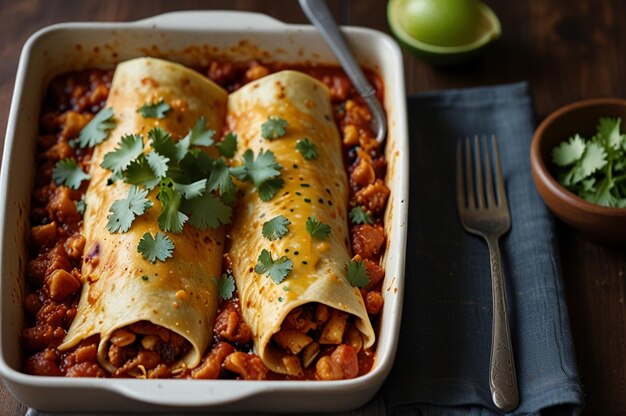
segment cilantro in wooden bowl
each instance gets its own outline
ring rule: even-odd
[[[626,120],[626,100],[606,98],[581,101],[566,106],[549,115],[538,127],[533,137],[530,155],[532,174],[539,193],[547,205],[556,216],[594,241],[605,243],[626,242],[626,136],[621,130],[622,120]]]
[[[626,135],[620,132],[621,118],[600,118],[596,133],[588,139],[576,134],[553,148],[551,153],[553,162],[558,168],[557,178],[559,183],[582,198],[590,202],[609,207],[626,208]]]

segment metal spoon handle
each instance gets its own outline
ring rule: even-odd
[[[377,131],[377,140],[380,142],[385,139],[387,126],[385,113],[376,96],[376,91],[366,78],[359,65],[354,57],[324,0],[300,0],[300,4],[302,9],[309,19],[319,31],[359,93],[364,99],[372,112],[374,125]]]

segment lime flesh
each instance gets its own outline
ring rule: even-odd
[[[407,48],[426,61],[435,64],[445,65],[462,62],[474,56],[488,44],[499,37],[501,33],[500,21],[490,8],[480,1],[472,0],[390,0],[387,11],[389,24],[396,38]]]

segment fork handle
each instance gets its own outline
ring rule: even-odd
[[[492,340],[490,359],[490,388],[493,401],[497,408],[506,412],[514,410],[519,404],[519,394],[513,353],[507,311],[502,266],[498,238],[488,238],[487,241],[489,249],[492,283],[493,313]]]

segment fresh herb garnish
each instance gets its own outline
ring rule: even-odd
[[[255,271],[260,274],[266,274],[274,283],[279,284],[286,278],[293,268],[293,263],[287,256],[283,256],[274,261],[271,254],[267,249],[263,249],[258,258],[258,261],[255,268]]]
[[[145,232],[137,247],[137,251],[142,254],[142,257],[154,264],[157,260],[164,261],[171,257],[174,249],[174,244],[168,236],[161,232],[157,232],[153,238],[149,232]]]
[[[217,143],[217,147],[221,155],[225,157],[232,158],[237,150],[237,136],[234,132],[229,132],[221,141]]]
[[[78,213],[83,214],[85,214],[84,213],[86,209],[86,203],[84,197],[84,195],[82,195],[80,199],[80,200],[75,201],[75,205]]]
[[[161,119],[165,118],[165,114],[171,110],[171,106],[162,99],[156,103],[150,104],[146,104],[141,107],[137,110],[144,118],[156,118]]]
[[[154,204],[147,198],[148,190],[141,190],[136,186],[131,186],[127,198],[118,200],[113,203],[109,210],[107,227],[108,231],[112,233],[125,232],[129,230],[136,216],[140,216]]]
[[[356,206],[350,211],[349,216],[351,220],[354,224],[372,224],[372,220],[370,214],[360,206]]]
[[[111,107],[105,108],[99,111],[89,123],[80,131],[77,142],[80,148],[93,147],[107,139],[111,130],[116,126],[113,109]]]
[[[366,286],[370,283],[370,279],[366,269],[363,261],[350,260],[347,264],[347,272],[346,277],[351,286],[361,288]]]
[[[206,128],[206,123],[205,119],[202,115],[194,126],[185,137],[181,142],[188,142],[188,145],[205,146],[211,146],[214,142],[213,138],[215,134],[214,130]]]
[[[306,223],[306,229],[309,234],[312,237],[319,240],[323,240],[327,239],[331,232],[331,227],[328,225],[319,221],[316,217],[308,217]]]
[[[101,165],[102,168],[110,170],[115,174],[120,173],[124,170],[137,158],[143,153],[143,139],[141,135],[133,134],[123,136],[118,147],[114,150],[106,154],[103,159]]]
[[[266,238],[271,241],[277,240],[281,238],[289,232],[288,227],[291,223],[285,216],[280,215],[264,223],[262,227],[262,235]]]
[[[210,191],[218,191],[224,202],[229,204],[234,202],[236,198],[236,188],[234,184],[229,170],[223,158],[219,158],[215,160],[207,185],[207,186]]]
[[[152,148],[149,153],[144,153],[143,137],[139,135],[127,135],[122,138],[117,148],[104,156],[101,166],[114,172],[109,182],[119,179],[132,185],[127,198],[115,201],[110,208],[108,228],[112,233],[129,231],[136,216],[142,215],[146,209],[152,206],[152,201],[147,198],[148,192],[156,188],[157,192],[156,197],[161,207],[158,219],[159,229],[165,232],[180,233],[187,222],[199,229],[215,228],[231,222],[232,212],[231,204],[236,201],[236,188],[231,177],[235,175],[228,167],[223,157],[214,159],[199,147],[213,144],[214,131],[206,128],[205,120],[202,116],[185,137],[176,142],[171,135],[160,127],[155,127],[147,133]],[[242,166],[242,174],[251,178],[263,179],[263,172],[276,167],[271,163],[276,161],[270,153],[269,163],[266,163],[267,155],[256,161],[252,157],[248,167]],[[225,154],[233,151],[231,143],[226,146]],[[271,178],[273,172],[265,173],[265,178]]]
[[[205,192],[202,196],[186,201],[184,207],[191,212],[190,220],[190,224],[201,230],[205,230],[209,228],[215,229],[222,225],[230,224],[232,216],[232,208],[224,203],[221,199],[209,192]]]
[[[283,179],[278,177],[282,168],[271,151],[266,151],[260,150],[255,160],[253,150],[247,149],[243,155],[244,164],[230,169],[231,174],[242,181],[250,180],[256,187],[260,198],[266,202],[272,199],[279,189],[283,187],[284,183]]]
[[[233,296],[235,288],[235,281],[233,276],[223,273],[221,278],[217,279],[218,295],[220,299],[225,300],[230,300]]]
[[[182,195],[174,189],[174,184],[169,178],[165,178],[161,183],[157,197],[162,205],[162,210],[158,218],[159,227],[162,231],[177,233],[181,232],[185,223],[189,218],[189,217],[180,211],[182,200]]]
[[[621,118],[600,118],[595,135],[589,140],[584,138],[577,134],[552,149],[552,160],[558,168],[557,178],[561,184],[571,191],[590,202],[605,206],[626,208],[626,135],[620,133]]]
[[[302,155],[305,160],[312,160],[317,158],[318,154],[316,145],[307,138],[298,140],[296,146],[296,150]]]
[[[261,125],[261,136],[266,139],[272,140],[283,136],[287,133],[285,129],[288,125],[288,122],[282,118],[274,116],[270,116],[266,122]]]
[[[68,159],[59,160],[55,165],[52,175],[53,180],[59,185],[63,185],[75,190],[80,188],[82,181],[90,179],[91,176],[82,170],[75,159],[71,158],[66,158]]]

